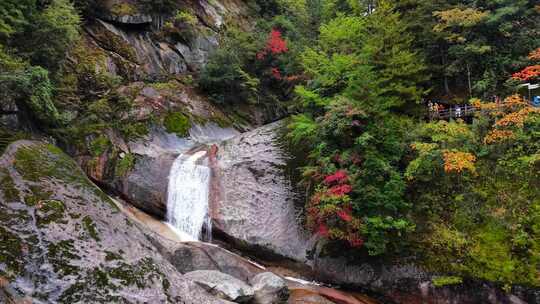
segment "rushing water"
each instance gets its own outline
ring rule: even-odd
[[[210,177],[211,173],[209,167],[199,163],[206,155],[206,151],[201,151],[191,155],[180,155],[175,161],[170,172],[169,179],[167,205],[167,222],[171,226],[182,236],[192,240],[200,240],[202,237],[203,226],[207,230],[206,240],[209,240],[211,229],[211,221],[208,214],[209,208],[209,195]]]

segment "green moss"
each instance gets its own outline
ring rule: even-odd
[[[88,110],[91,113],[97,115],[101,117],[109,115],[113,112],[113,110],[109,104],[108,99],[104,98],[100,99],[100,100],[96,101],[89,105]]]
[[[94,38],[99,41],[103,48],[110,50],[115,52],[127,60],[133,62],[137,62],[137,57],[135,52],[133,48],[121,37],[110,31],[104,29],[94,33]]]
[[[189,131],[191,127],[191,123],[188,117],[183,114],[179,112],[172,112],[168,113],[164,120],[164,125],[168,133],[174,133],[181,137],[185,137],[189,135]]]
[[[39,227],[45,226],[53,222],[58,223],[67,223],[67,221],[64,217],[65,210],[65,206],[63,202],[56,200],[41,200],[38,204],[38,209],[36,213],[37,215],[37,223]]]
[[[62,152],[59,148],[52,145],[47,145],[46,144],[19,148],[15,154],[15,159],[14,166],[17,171],[25,180],[37,182],[43,179],[49,179],[54,178],[69,183],[90,186],[89,182],[77,165],[72,159]]]
[[[175,21],[183,23],[185,23],[191,26],[195,26],[198,22],[198,20],[196,16],[192,13],[184,10],[179,10],[181,11],[178,11],[175,17]]]
[[[119,267],[109,268],[108,270],[110,277],[120,281],[121,285],[126,286],[136,286],[141,289],[146,287],[149,278],[160,274],[158,269],[154,262],[151,258],[144,258],[135,265],[131,265],[124,263],[118,263]]]
[[[128,140],[134,140],[145,136],[149,134],[149,132],[148,123],[142,122],[125,122],[127,123],[120,125],[120,130],[124,138]]]
[[[461,277],[451,276],[441,276],[443,277],[438,277],[433,279],[432,281],[435,287],[442,287],[444,286],[461,284],[463,281]]]
[[[44,201],[50,199],[53,194],[51,191],[47,191],[42,188],[38,186],[33,185],[29,187],[31,194],[25,196],[24,201],[26,205],[31,206],[35,206],[42,201]]]
[[[24,260],[20,257],[23,257],[23,244],[20,238],[16,234],[11,232],[0,226],[0,264],[6,264],[8,273],[4,273],[3,275],[9,277],[7,278],[12,278],[23,271],[24,267]]]
[[[149,84],[155,89],[159,91],[177,91],[182,89],[182,84],[175,80],[169,80],[171,81],[163,82],[157,82]]]
[[[127,15],[133,15],[138,13],[138,9],[133,5],[128,3],[117,3],[111,8],[111,12],[116,15],[120,16]]]
[[[154,262],[151,258],[145,258],[134,264],[129,264],[115,260],[109,260],[115,265],[110,267],[101,267],[92,269],[86,273],[79,273],[76,282],[61,295],[59,303],[73,303],[77,302],[92,303],[123,303],[128,302],[120,297],[111,295],[111,291],[117,291],[126,287],[136,287],[140,289],[148,288],[149,283],[157,279],[161,281],[165,294],[170,287],[170,283],[164,274],[159,270]]]
[[[92,219],[88,216],[86,216],[82,219],[82,223],[84,228],[90,236],[93,239],[98,242],[102,241],[101,240],[99,236],[99,233],[95,224]]]
[[[129,153],[124,156],[124,158],[118,160],[116,164],[115,172],[116,176],[121,177],[125,176],[133,167],[135,162],[135,158],[133,154]]]
[[[7,202],[12,202],[17,201],[20,199],[20,195],[18,190],[16,189],[15,184],[8,171],[4,168],[3,168],[1,169],[0,170],[0,190],[2,191],[4,200]]]
[[[108,251],[105,251],[106,256],[105,257],[105,261],[110,262],[108,261],[123,260],[123,258],[120,254]]]
[[[102,135],[102,136],[97,137],[89,143],[89,152],[90,152],[92,156],[99,156],[106,152],[107,150],[111,145],[111,143],[107,136]]]
[[[62,277],[79,273],[79,267],[72,265],[70,261],[76,260],[80,260],[80,256],[74,253],[76,249],[75,248],[73,240],[66,240],[55,243],[49,244],[48,249],[48,257],[54,269],[54,271]]]
[[[8,145],[17,140],[22,139],[26,137],[25,134],[21,133],[20,132],[16,133],[6,130],[0,126],[0,156],[4,151]]]

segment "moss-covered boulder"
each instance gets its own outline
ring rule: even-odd
[[[194,283],[186,279],[168,262],[158,252],[140,228],[121,212],[113,201],[89,181],[76,163],[59,149],[49,144],[27,141],[18,141],[8,146],[5,152],[0,158],[0,303],[23,300],[39,303],[225,303],[221,300],[214,298]]]

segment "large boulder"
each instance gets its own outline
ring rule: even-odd
[[[261,273],[254,277],[249,281],[253,288],[255,293],[254,302],[256,304],[275,304],[286,303],[289,296],[289,292],[285,280],[278,276],[274,274],[269,272],[264,272],[266,273]]]
[[[220,144],[217,159],[217,165],[213,168],[216,184],[213,188],[216,193],[211,204],[213,227],[216,233],[245,250],[250,250],[271,258],[276,256],[289,258],[301,262],[306,262],[309,252],[313,247],[310,234],[303,229],[299,222],[298,218],[300,211],[295,205],[296,196],[290,179],[285,173],[288,157],[279,141],[279,131],[283,123],[277,122],[243,134]]]
[[[185,277],[197,283],[215,295],[224,299],[233,301],[239,303],[247,303],[253,298],[254,292],[252,288],[244,282],[233,277],[218,271],[208,270],[198,270],[185,274]]]
[[[59,149],[49,144],[27,141],[19,141],[10,145],[0,158],[0,303],[10,303],[15,300],[24,303],[117,303],[121,302],[140,303],[227,303],[212,296],[192,281],[184,277],[165,259],[158,252],[138,226],[119,210],[116,204],[88,180],[77,164]]]

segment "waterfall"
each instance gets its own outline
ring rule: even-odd
[[[201,151],[191,155],[180,155],[174,162],[170,172],[169,179],[167,205],[167,223],[184,238],[187,236],[188,240],[201,240],[203,227],[205,227],[207,232],[207,241],[211,235],[211,220],[209,216],[209,202],[210,168],[197,163],[202,158],[206,155],[206,151]]]

